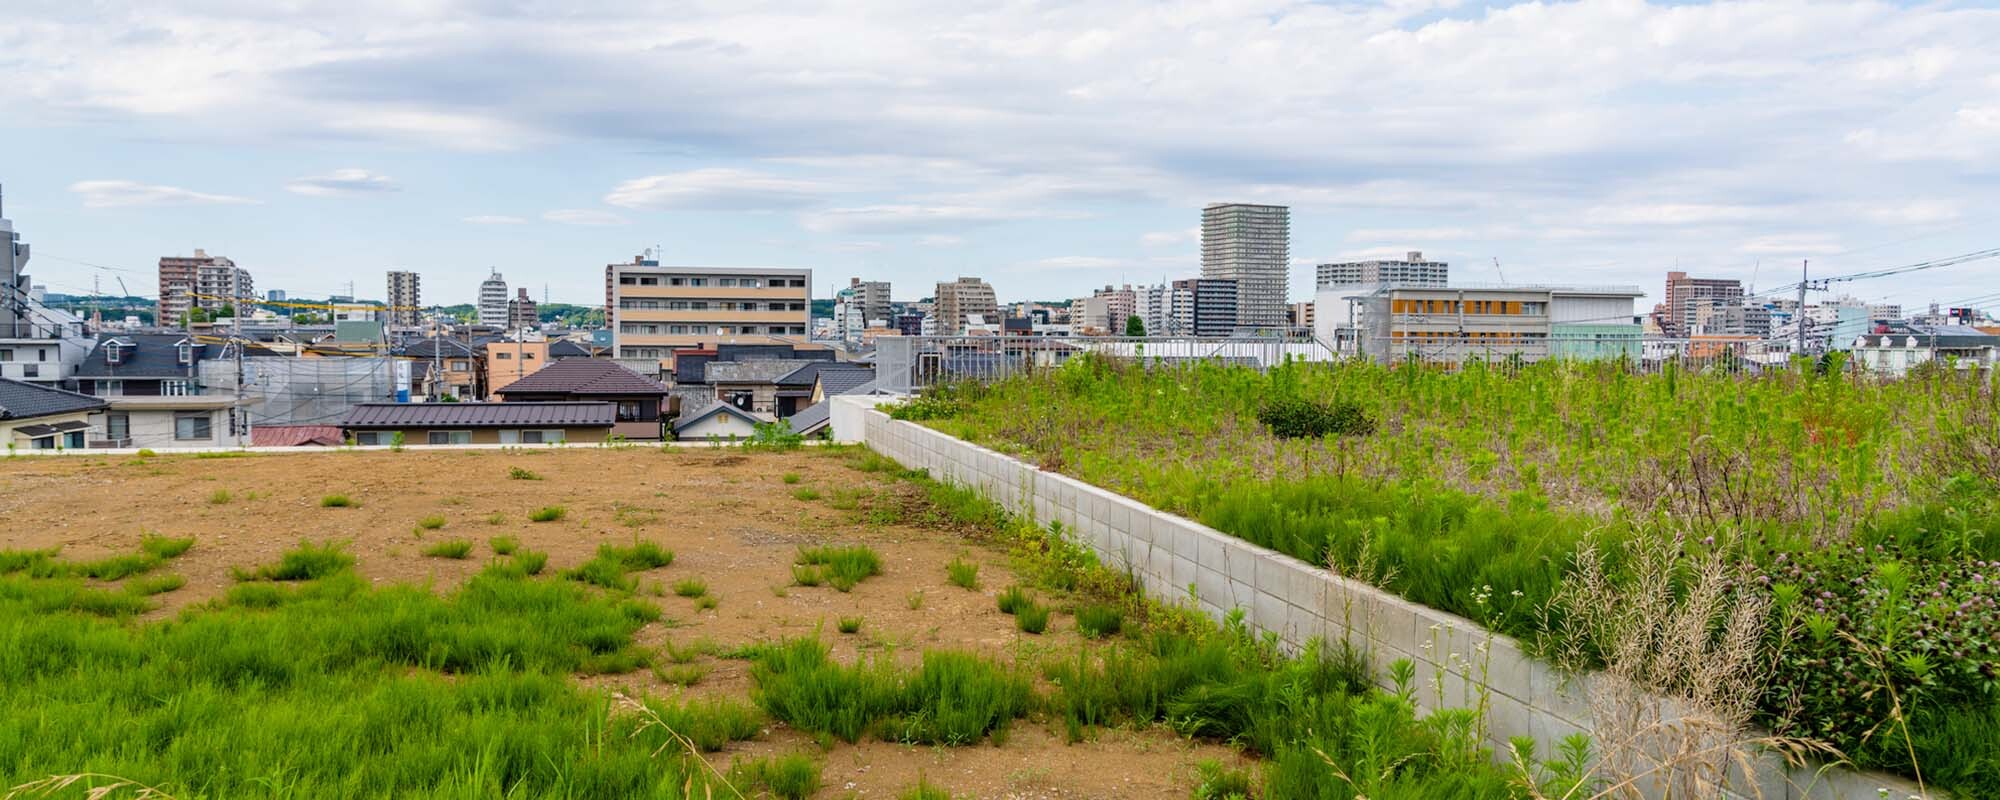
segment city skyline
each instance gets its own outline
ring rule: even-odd
[[[1639,284],[1655,295],[1668,270],[1771,287],[1797,279],[1801,258],[1827,276],[1990,248],[2000,162],[2000,57],[1982,45],[2000,31],[2000,11],[1966,5],[1592,4],[1186,7],[1085,4],[1037,15],[909,9],[903,20],[846,20],[776,7],[759,16],[607,10],[540,21],[451,5],[350,14],[308,2],[297,20],[135,6],[131,15],[28,9],[33,34],[7,42],[15,60],[0,68],[0,151],[35,156],[6,160],[7,214],[37,252],[30,274],[52,291],[81,294],[124,278],[133,294],[152,294],[153,263],[201,247],[298,296],[326,296],[400,268],[423,274],[428,303],[470,302],[490,269],[563,303],[594,304],[604,264],[657,243],[664,264],[811,268],[822,298],[850,275],[916,288],[964,274],[986,277],[1002,300],[1074,298],[1107,283],[1153,284],[1199,274],[1198,210],[1217,201],[1291,206],[1290,301],[1310,298],[1315,263],[1400,256],[1411,249],[1452,264],[1454,280]],[[1848,287],[1856,296],[1915,308],[1988,294],[1977,264]],[[801,46],[805,16],[840,35]]]

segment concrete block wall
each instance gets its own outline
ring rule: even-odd
[[[1288,648],[1297,649],[1313,638],[1364,645],[1385,689],[1390,663],[1406,658],[1415,666],[1417,697],[1428,705],[1472,706],[1484,686],[1488,704],[1489,744],[1503,757],[1513,736],[1533,737],[1541,754],[1552,754],[1567,734],[1592,731],[1590,690],[1610,691],[1590,676],[1567,676],[1526,654],[1517,642],[1455,615],[1431,609],[1103,489],[913,423],[892,420],[873,406],[880,398],[836,398],[832,416],[837,440],[861,442],[908,467],[924,469],[937,479],[978,489],[1013,513],[1030,515],[1041,524],[1056,522],[1095,552],[1104,565],[1130,573],[1155,598],[1193,604],[1217,620],[1239,607],[1254,630],[1276,633]],[[1731,797],[1764,800],[1876,800],[1886,788],[1896,800],[1918,795],[1914,786],[1891,776],[1838,770],[1790,774],[1775,757],[1763,760],[1754,778],[1733,780]]]

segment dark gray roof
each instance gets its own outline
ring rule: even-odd
[[[552,361],[540,369],[498,390],[503,395],[548,394],[579,395],[610,395],[625,396],[640,395],[663,396],[669,392],[664,385],[609,360],[586,358],[571,358]]]
[[[712,384],[735,383],[775,384],[782,378],[812,362],[796,359],[759,359],[744,361],[719,361],[708,364],[705,369],[706,382]]]
[[[346,428],[470,428],[544,426],[586,427],[613,425],[617,406],[606,402],[508,402],[504,403],[372,403],[356,404],[342,424]]]
[[[775,381],[779,386],[797,386],[809,388],[815,384],[823,373],[844,372],[859,372],[866,376],[872,376],[872,368],[857,365],[846,362],[822,361],[814,361],[804,365]],[[848,380],[842,377],[841,381]]]
[[[10,420],[25,419],[101,409],[107,407],[107,402],[99,398],[10,379],[0,379],[0,419]]]
[[[201,361],[234,356],[230,346],[213,337],[193,335],[186,333],[101,334],[73,377],[84,378],[185,378],[198,374],[198,368],[180,364],[177,347],[181,341],[189,341],[192,346],[192,355],[197,366]],[[243,354],[247,357],[278,357],[282,354],[255,343],[243,343]],[[104,345],[111,341],[119,342],[124,349],[119,365],[105,362]]]
[[[874,381],[875,375],[874,369],[844,368],[822,370],[818,377],[818,384],[824,394],[829,397],[854,392]]]
[[[830,420],[830,410],[829,403],[823,401],[806,407],[785,420],[793,432],[802,435],[810,435],[826,427]]]
[[[463,339],[443,338],[426,338],[410,342],[401,351],[404,356],[416,358],[432,358],[440,355],[447,358],[463,358],[472,356],[472,348]]]
[[[585,358],[594,357],[603,352],[606,348],[589,346],[566,340],[555,341],[550,346],[550,359],[581,357]]]

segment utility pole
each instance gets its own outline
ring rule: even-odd
[[[242,448],[244,429],[248,427],[248,420],[243,411],[245,392],[245,374],[242,345],[236,331],[232,330],[232,342],[235,352],[236,383],[234,404],[231,411],[231,427],[234,434],[237,447]]]
[[[1808,268],[1809,260],[1802,260],[1802,268],[1801,279],[1797,295],[1797,304],[1794,311],[1794,319],[1796,330],[1796,353],[1801,356],[1805,355],[1806,342],[1805,323],[1806,325],[1805,302],[1808,281]]]

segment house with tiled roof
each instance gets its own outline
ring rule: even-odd
[[[495,394],[506,402],[599,401],[614,404],[617,413],[613,433],[633,441],[657,441],[664,438],[663,409],[669,390],[665,385],[607,359],[569,358],[554,361],[538,370],[499,389]]]
[[[92,426],[91,416],[107,407],[105,401],[99,398],[13,379],[0,379],[0,441],[9,451],[47,449],[85,449]]]
[[[485,444],[541,445],[567,442],[600,443],[609,439],[618,414],[616,404],[608,402],[549,402],[523,401],[476,403],[365,403],[354,406],[341,424],[342,431],[358,445],[395,445],[398,432],[404,445]]]

